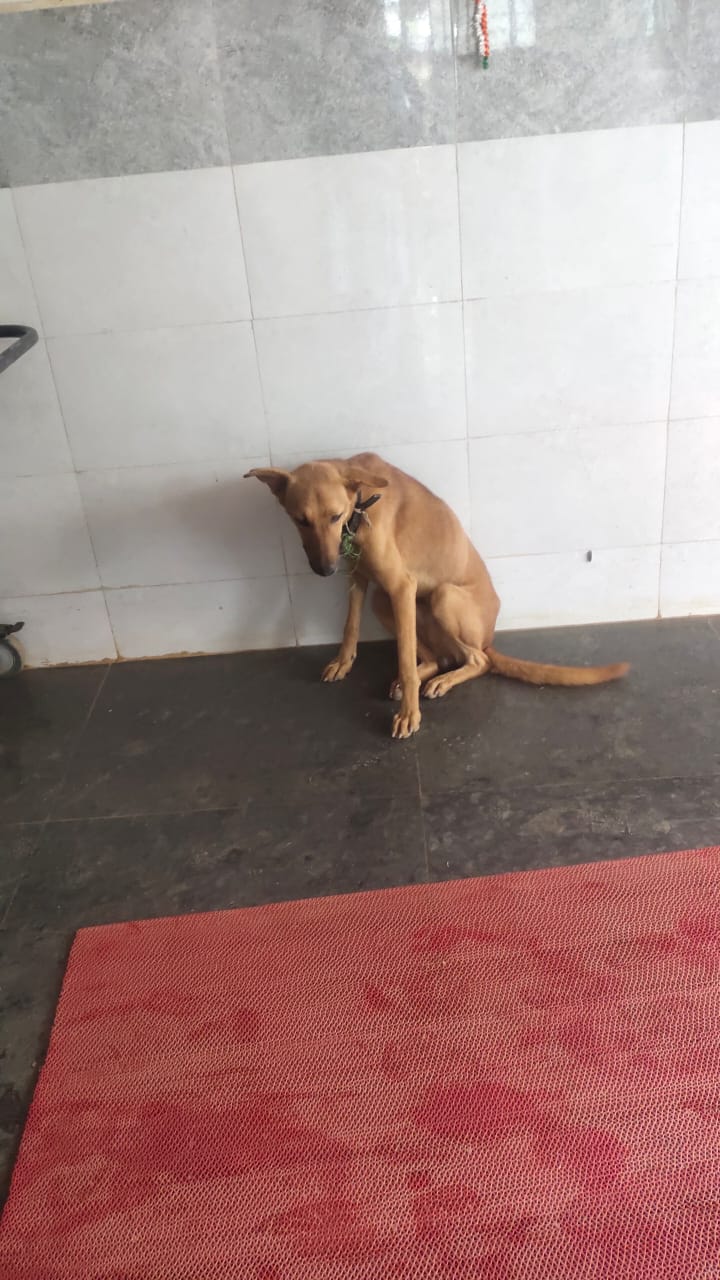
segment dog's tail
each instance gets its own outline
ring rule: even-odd
[[[492,671],[500,675],[534,685],[569,686],[588,686],[601,684],[619,679],[625,676],[629,670],[629,663],[619,663],[595,667],[575,667],[546,664],[514,658],[503,654],[491,647],[485,651],[490,661]]]

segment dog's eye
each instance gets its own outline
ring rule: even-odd
[[[342,513],[330,516],[330,523],[335,524],[340,521],[342,517]]]
[[[303,516],[297,517],[295,519],[296,524],[300,527],[309,527],[310,522],[307,517]]]

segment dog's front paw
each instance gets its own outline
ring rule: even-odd
[[[323,671],[321,678],[323,682],[334,682],[344,679],[350,671],[353,665],[353,659],[346,660],[339,656],[335,660],[328,664]]]
[[[421,713],[419,708],[413,708],[407,709],[403,708],[399,713],[394,716],[393,722],[392,737],[395,739],[407,739],[419,730],[421,719]]]

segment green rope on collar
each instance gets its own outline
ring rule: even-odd
[[[342,532],[340,548],[343,557],[356,564],[361,555],[361,548],[358,546],[354,536],[349,529],[345,526]]]

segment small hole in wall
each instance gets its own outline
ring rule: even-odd
[[[592,562],[593,558],[593,551],[589,549],[586,553],[586,560],[588,563]]]

